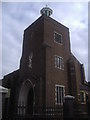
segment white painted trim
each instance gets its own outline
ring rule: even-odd
[[[55,68],[57,68],[61,70],[64,70],[64,58],[60,56],[56,55],[54,55],[54,63],[55,61],[54,65],[55,63]],[[56,66],[56,57],[60,58],[61,60],[62,58],[63,65],[63,69],[61,66],[59,67]]]
[[[57,103],[57,99],[56,92],[56,87],[63,87],[64,89],[63,88],[64,96],[65,98],[65,86],[61,85],[55,84],[55,104],[58,105],[63,105],[63,103]]]
[[[66,86],[63,85],[55,84],[55,86],[64,87]]]
[[[82,90],[80,90],[80,100],[81,104],[86,104],[86,92]],[[84,95],[84,102],[81,102],[81,91]]]

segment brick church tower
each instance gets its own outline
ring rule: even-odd
[[[26,101],[29,99],[32,101],[30,105],[32,104],[37,108],[41,107],[52,106],[57,105],[55,106],[62,105],[63,103],[63,99],[64,95],[68,94],[68,86],[67,67],[67,61],[70,57],[70,46],[69,33],[69,29],[63,25],[59,23],[50,17],[51,13],[52,15],[52,11],[50,8],[46,7],[41,10],[41,15],[37,20],[24,30],[23,49],[21,61],[20,66],[20,77],[19,81],[20,83],[19,103],[22,104],[22,103],[26,105]],[[28,97],[28,92],[29,94],[30,89],[32,89],[32,98]],[[61,96],[60,97],[60,98],[57,97]],[[25,96],[24,94],[25,91]]]
[[[39,12],[41,12],[41,16],[34,22],[28,27],[24,30],[23,43],[22,58],[21,56],[20,66],[19,70],[16,71],[5,77],[4,78],[3,86],[7,87],[7,88],[11,89],[10,104],[9,112],[13,114],[13,113],[22,114],[22,105],[23,107],[23,115],[30,115],[41,114],[54,108],[63,107],[64,97],[64,96],[69,95],[71,95],[75,97],[76,101],[80,101],[80,83],[85,80],[84,76],[82,79],[81,69],[81,65],[82,66],[78,60],[72,55],[70,48],[69,28],[68,28],[50,17],[53,11],[48,7],[46,6]]]

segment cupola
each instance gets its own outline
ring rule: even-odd
[[[47,8],[47,4],[46,7],[42,8],[40,11],[41,15],[45,15],[49,17],[52,13],[53,12],[52,9],[51,10],[48,6]]]

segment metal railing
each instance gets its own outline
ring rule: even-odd
[[[34,114],[27,114],[26,109],[28,107],[24,106],[18,106],[16,107],[17,111],[16,109],[17,112],[13,114],[14,115],[10,117],[12,118],[7,118],[7,117],[1,120],[42,120],[42,119],[46,120],[50,119],[50,120],[54,119],[55,120],[63,120],[63,107],[57,107],[55,106],[51,107],[47,107],[43,108],[43,109],[39,107],[39,108],[36,109],[42,112],[38,113],[40,112],[37,113],[36,111]]]

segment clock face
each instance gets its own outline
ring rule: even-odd
[[[29,62],[28,67],[31,68],[32,68],[32,63],[33,53],[30,53],[29,58]]]

